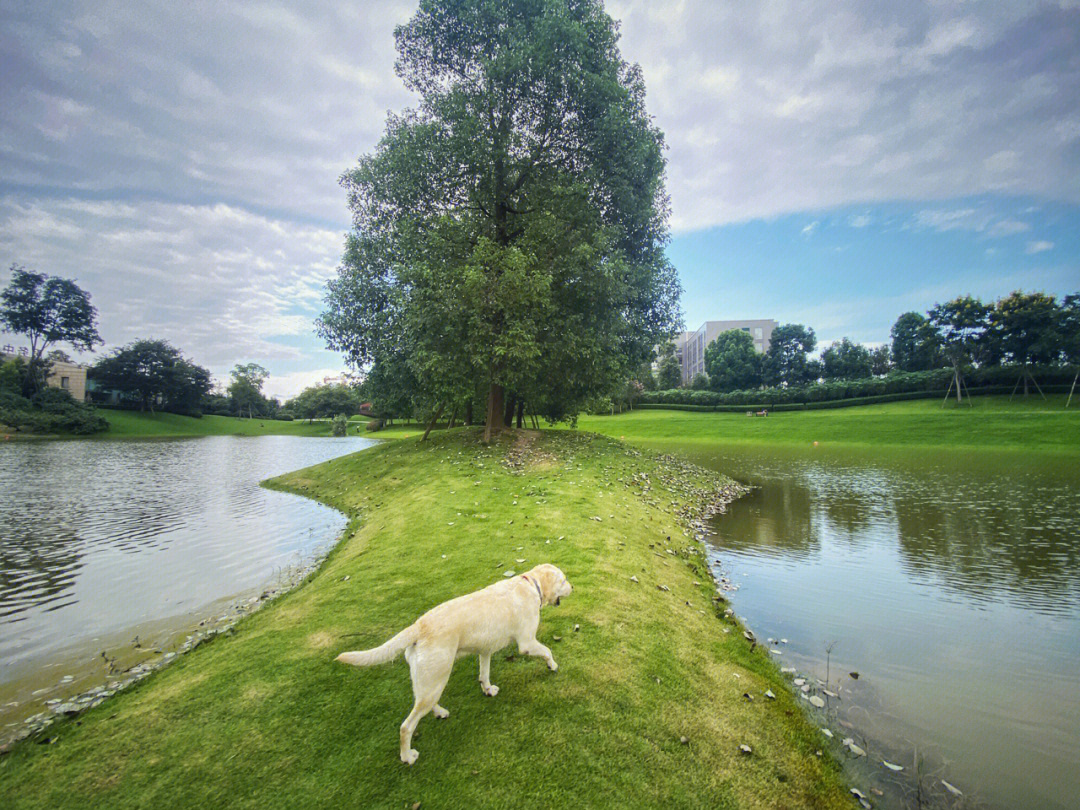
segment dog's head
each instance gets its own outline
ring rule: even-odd
[[[554,565],[545,563],[537,566],[529,572],[530,577],[534,577],[540,586],[543,597],[543,604],[559,604],[562,597],[568,596],[574,589],[562,571]]]

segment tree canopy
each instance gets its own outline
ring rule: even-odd
[[[48,347],[57,343],[67,343],[79,350],[89,351],[102,342],[96,327],[96,310],[90,302],[90,296],[70,280],[32,272],[14,263],[11,267],[12,279],[0,295],[0,324],[4,331],[24,335],[30,342],[30,356],[27,368],[35,388],[42,388],[48,371],[42,356]]]
[[[839,341],[832,343],[822,354],[821,359],[824,377],[829,380],[850,379],[858,379],[872,376],[873,361],[870,351],[863,345],[855,343],[844,337]]]
[[[764,362],[764,376],[767,383],[773,385],[803,385],[816,377],[816,367],[809,365],[807,355],[815,350],[817,343],[814,330],[801,324],[783,324],[773,330],[770,341],[770,346]]]
[[[331,418],[339,414],[353,415],[359,412],[360,398],[355,388],[347,385],[317,385],[308,388],[286,403],[285,407],[300,419]]]
[[[940,346],[937,333],[926,317],[916,312],[908,312],[900,315],[891,330],[893,362],[899,370],[912,372],[929,370],[940,366]]]
[[[398,76],[421,98],[418,108],[390,117],[378,147],[343,177],[354,222],[338,277],[331,281],[318,332],[357,367],[404,363],[415,385],[409,395],[415,403],[458,403],[482,388],[487,391],[487,436],[503,422],[504,396],[527,401],[532,412],[553,420],[572,418],[589,398],[622,385],[677,326],[678,281],[663,252],[668,234],[662,135],[647,116],[641,71],[621,59],[616,28],[598,0],[423,0],[414,19],[396,30]]]
[[[250,419],[257,413],[261,415],[269,409],[270,405],[262,393],[262,387],[269,375],[266,369],[255,363],[237,364],[230,373],[231,382],[227,390],[233,407],[238,415],[242,415],[245,411]]]
[[[153,411],[158,408],[179,413],[194,413],[199,411],[201,399],[212,387],[210,371],[186,359],[179,350],[163,340],[137,340],[98,360],[89,371],[90,376],[100,388],[116,392],[121,399],[138,403],[140,409]]]
[[[760,385],[762,380],[762,365],[764,357],[756,351],[752,336],[742,329],[734,329],[720,333],[705,349],[704,361],[711,389],[722,392],[751,389]]]

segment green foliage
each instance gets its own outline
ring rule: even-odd
[[[759,406],[772,408],[782,404],[825,402],[896,394],[919,393],[943,397],[953,373],[951,369],[941,368],[925,372],[908,372],[894,371],[883,377],[872,377],[853,380],[835,380],[801,386],[781,386],[729,392],[693,391],[678,389],[642,393],[638,408],[653,404],[662,405],[735,406],[741,408]],[[1004,389],[1006,394],[1016,380],[1021,368],[1015,366],[990,366],[968,370],[964,383],[974,391],[981,389]],[[1063,385],[1071,382],[1073,373],[1069,368],[1061,366],[1040,366],[1030,369],[1045,385]]]
[[[1061,306],[1060,332],[1062,343],[1062,353],[1066,362],[1073,364],[1080,365],[1080,293],[1065,296]]]
[[[871,368],[873,376],[883,376],[889,373],[893,368],[892,357],[890,349],[888,345],[882,344],[871,351]]]
[[[657,376],[657,387],[661,390],[668,390],[678,388],[681,383],[682,377],[682,370],[679,362],[674,356],[670,355],[662,359]]]
[[[891,332],[892,342],[891,346],[893,361],[897,369],[911,372],[929,370],[941,366],[940,343],[937,332],[924,315],[914,312],[908,312],[901,315],[893,326]]]
[[[873,362],[870,351],[863,345],[854,343],[845,337],[841,340],[830,345],[822,354],[823,376],[829,380],[845,380],[866,378],[872,376],[872,370]]]
[[[36,434],[50,434],[63,433],[81,435],[96,433],[107,429],[107,423],[93,407],[75,400],[64,389],[45,387],[28,400],[5,388],[0,388],[0,423],[20,432]]]
[[[748,389],[760,385],[762,381],[762,368],[764,356],[756,352],[751,334],[739,328],[720,333],[705,349],[704,361],[711,389],[718,391],[730,391]]]
[[[319,333],[357,367],[371,367],[371,397],[379,413],[432,409],[437,402],[451,407],[475,399],[478,388],[490,394],[489,425],[500,409],[504,390],[529,403],[529,411],[555,420],[572,418],[590,397],[614,391],[651,355],[651,347],[675,331],[679,282],[662,249],[667,236],[667,201],[663,186],[663,139],[646,112],[641,72],[618,55],[616,28],[599,3],[555,0],[423,0],[415,17],[396,31],[399,76],[421,98],[418,109],[389,117],[386,133],[374,151],[343,177],[354,219],[338,278],[330,282],[326,309],[318,323]]]
[[[977,363],[986,353],[988,347],[987,332],[991,308],[971,296],[963,296],[933,307],[929,312],[929,322],[936,331],[945,356],[953,367],[958,370],[965,366]]]
[[[203,396],[209,393],[212,383],[210,372],[183,357],[180,351],[163,340],[138,340],[116,350],[96,362],[89,371],[88,378],[95,383],[98,398],[115,391],[122,406],[137,404],[140,410],[160,410],[184,414],[199,414]]]
[[[236,365],[230,374],[232,381],[227,389],[230,401],[232,412],[237,415],[247,414],[248,418],[252,418],[256,415],[263,415],[270,409],[270,405],[262,393],[262,386],[269,375],[265,368],[255,363],[241,364]]]
[[[340,413],[331,420],[331,435],[335,437],[343,437],[347,435],[349,418],[348,420],[348,414]]]
[[[634,377],[641,385],[643,390],[648,391],[652,391],[657,390],[657,381],[652,369],[652,363],[646,360],[639,368]]]
[[[4,331],[24,335],[30,342],[30,360],[25,369],[30,376],[30,386],[34,391],[44,388],[49,366],[43,356],[46,349],[57,342],[65,342],[80,350],[92,350],[94,346],[102,342],[96,328],[96,309],[90,304],[90,296],[71,280],[35,273],[13,264],[11,268],[12,279],[0,295],[0,324]]]
[[[290,412],[302,419],[330,418],[339,413],[354,414],[359,411],[360,398],[356,389],[347,385],[317,385],[307,388],[285,404]]]
[[[1028,294],[1017,291],[997,301],[989,315],[989,327],[1006,360],[1023,365],[1053,363],[1061,354],[1063,332],[1062,313],[1053,296],[1038,292]]]
[[[779,385],[800,386],[817,377],[814,367],[808,365],[807,355],[816,349],[816,338],[814,330],[800,324],[785,324],[779,326],[773,331],[770,341],[770,346],[763,365],[763,378],[767,384],[775,386]]]
[[[690,385],[691,389],[697,391],[708,390],[710,386],[710,380],[707,374],[699,372],[700,373],[695,374]]]

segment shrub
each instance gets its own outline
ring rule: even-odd
[[[331,420],[331,435],[337,437],[342,437],[347,435],[348,425],[348,416],[345,414],[338,414]]]

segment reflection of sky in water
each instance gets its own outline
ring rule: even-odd
[[[735,609],[761,637],[789,638],[786,660],[797,658],[824,677],[825,644],[836,640],[831,674],[856,670],[864,674],[858,687],[873,691],[877,716],[858,723],[884,750],[899,754],[916,743],[946,762],[950,780],[995,807],[1070,807],[1080,793],[1080,771],[1075,764],[1080,742],[1080,466],[1072,459],[1030,459],[1013,454],[769,449],[752,448],[709,451],[698,447],[681,452],[760,488],[715,522],[716,555],[740,590],[731,596]]]
[[[219,437],[155,441],[72,441],[9,445],[0,449],[0,654],[5,667],[32,659],[46,660],[56,649],[145,621],[187,613],[219,599],[271,581],[276,572],[325,547],[344,528],[345,516],[310,500],[261,488],[258,481],[370,446],[365,438],[329,439],[273,436],[269,437]]]

